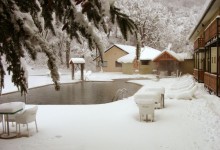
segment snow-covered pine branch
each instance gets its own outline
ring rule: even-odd
[[[97,48],[99,50],[101,58],[104,50],[104,46],[97,32],[99,29],[103,29],[107,33],[109,27],[107,26],[108,22],[112,16],[117,17],[118,23],[117,25],[121,28],[122,34],[126,38],[128,37],[128,33],[132,33],[136,32],[135,23],[130,19],[128,15],[122,13],[119,8],[114,7],[114,0],[107,1],[101,0],[74,0],[76,1],[69,0],[61,1],[47,0],[49,1],[41,0],[36,0],[32,1],[24,0],[0,0],[0,35],[1,33],[0,42],[0,49],[1,55],[5,54],[6,61],[9,65],[7,69],[9,73],[12,72],[12,81],[21,91],[23,93],[27,92],[27,88],[24,67],[21,67],[21,58],[25,57],[26,51],[34,61],[38,52],[43,51],[48,58],[48,66],[51,72],[51,75],[57,89],[59,89],[59,77],[57,64],[55,55],[49,44],[45,39],[41,33],[49,29],[55,36],[56,32],[54,25],[57,21],[64,25],[63,30],[65,29],[71,39],[76,38],[80,44],[80,37],[82,36],[86,39],[88,39],[88,44],[91,49]],[[4,76],[1,72],[1,81],[3,81]],[[110,13],[111,8],[115,8],[113,12]],[[0,69],[3,70],[3,68],[0,64]],[[4,87],[2,83],[0,89]]]

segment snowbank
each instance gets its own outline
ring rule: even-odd
[[[189,100],[193,99],[195,93],[197,89],[197,85],[195,81],[191,75],[184,75],[184,76],[177,78],[176,79],[170,86],[171,87],[167,89],[165,93],[165,97],[168,98],[184,99]]]

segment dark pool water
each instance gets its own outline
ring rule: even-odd
[[[61,86],[61,90],[56,92],[53,85],[51,85],[35,88],[30,89],[27,95],[27,104],[43,104],[45,105],[50,104],[55,105],[76,104],[101,104],[105,103],[112,102],[113,99],[118,89],[120,89],[125,88],[127,91],[125,97],[128,97],[133,95],[141,86],[136,84],[131,83],[127,83],[126,80],[116,80],[112,82],[83,82],[67,84],[62,84]],[[14,93],[7,94],[3,94],[0,98],[0,103],[6,102],[19,101],[25,101],[23,96],[18,92],[12,92]]]

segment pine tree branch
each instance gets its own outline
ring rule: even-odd
[[[138,29],[137,26],[132,19],[131,19],[125,14],[121,13],[119,8],[118,8],[113,5],[112,4],[110,8],[111,20],[114,25],[116,19],[116,21],[119,27],[124,38],[125,39],[127,40],[128,38],[128,33],[133,34],[134,32],[136,33]]]
[[[32,58],[36,58],[36,48],[30,44],[36,45],[40,45],[48,57],[48,66],[51,71],[51,75],[57,89],[59,89],[59,76],[55,58],[53,54],[47,45],[48,45],[38,33],[39,31],[34,22],[29,15],[21,12],[15,3],[11,0],[7,3],[2,4],[11,4],[6,7],[3,6],[3,10],[5,10],[5,12],[0,14],[0,18],[4,18],[3,24],[0,24],[0,29],[5,29],[2,31],[0,33],[3,32],[2,36],[0,43],[2,43],[1,49],[0,49],[2,54],[5,54],[6,60],[9,65],[7,68],[9,75],[12,71],[12,82],[21,90],[21,94],[26,93],[28,88],[27,81],[25,74],[25,71],[21,64],[20,58],[24,57],[23,45],[27,48],[29,52],[32,56]],[[1,80],[3,77],[1,73]],[[6,11],[6,9],[10,10],[11,11]],[[7,9],[7,8],[11,8],[12,9]],[[2,83],[1,88],[3,87]]]

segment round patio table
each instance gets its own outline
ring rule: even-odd
[[[3,119],[6,123],[6,128],[5,126],[6,132],[6,134],[4,131],[4,133],[0,135],[1,138],[6,138],[4,139],[11,138],[12,138],[16,136],[17,134],[18,133],[14,133],[10,132],[9,126],[8,115],[13,115],[19,112],[24,109],[25,105],[23,102],[9,102],[11,103],[6,103],[0,104],[0,114],[4,115],[4,119]]]

